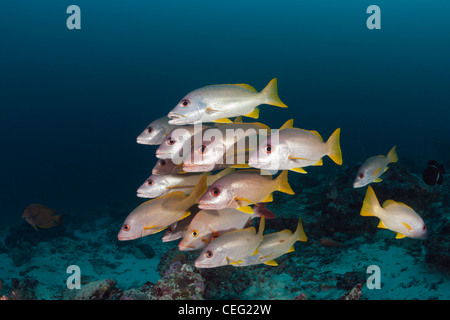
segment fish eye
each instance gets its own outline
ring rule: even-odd
[[[423,225],[423,230],[426,230],[427,229],[426,225]]]
[[[190,105],[190,101],[186,99],[183,99],[180,104],[181,104],[182,107],[188,107]]]
[[[167,230],[168,233],[171,233],[175,230],[171,227],[168,227]]]
[[[211,190],[211,194],[216,197],[219,195],[220,195],[221,192],[219,188],[214,188]]]
[[[265,152],[269,154],[272,152],[272,146],[271,145],[267,145],[265,148]]]
[[[160,164],[161,166],[165,166],[166,164],[166,162],[163,158],[161,161],[160,159]]]
[[[199,234],[197,230],[193,230],[191,233],[191,234],[193,237],[197,237]]]
[[[148,186],[152,186],[154,184],[153,180],[147,180],[146,183]]]
[[[124,224],[122,227],[122,230],[125,231],[129,231],[130,230],[130,226],[128,224]]]
[[[170,137],[167,141],[168,144],[170,145],[174,145],[176,141]]]
[[[197,150],[202,154],[204,154],[206,151],[206,147],[207,146],[203,145]]]
[[[206,254],[207,259],[208,258],[212,258],[213,254],[213,252],[211,251],[207,251]]]
[[[362,173],[358,174],[358,178],[361,179],[365,178],[364,177],[364,175],[365,174]]]
[[[153,129],[152,127],[148,127],[147,126],[146,131],[148,134],[152,133]]]

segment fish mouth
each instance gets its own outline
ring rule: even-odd
[[[150,193],[141,192],[137,192],[137,197],[144,198],[154,198],[154,196],[149,194]]]
[[[137,141],[138,144],[150,144],[152,139],[147,138],[143,138],[137,137],[136,141]]]
[[[168,116],[171,120],[168,121],[169,124],[182,124],[187,123],[189,122],[187,118],[187,116],[177,113],[171,112],[169,112]]]
[[[162,152],[158,152],[158,149],[155,153],[155,156],[160,159],[166,159],[170,158],[170,154]]]
[[[179,244],[178,247],[180,251],[190,251],[196,249],[192,246],[188,245],[183,245]]]
[[[223,209],[222,207],[215,204],[208,203],[201,201],[199,201],[198,204],[198,208],[204,210],[218,210]]]

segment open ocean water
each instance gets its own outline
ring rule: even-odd
[[[338,299],[359,286],[362,300],[450,299],[449,177],[445,175],[442,185],[427,186],[421,176],[429,160],[435,160],[450,169],[450,30],[448,1],[234,1],[34,1],[4,0],[0,5],[0,139],[1,143],[0,236],[0,295],[14,299],[269,299]],[[274,201],[266,205],[278,217],[266,223],[267,233],[288,229],[294,231],[300,216],[308,241],[295,243],[295,250],[277,259],[278,267],[263,265],[238,268],[226,266],[205,270],[194,267],[197,252],[179,252],[177,242],[161,243],[161,233],[122,243],[116,237],[126,216],[146,199],[136,197],[136,190],[152,172],[157,146],[137,144],[135,139],[151,121],[167,115],[188,92],[210,84],[246,83],[261,91],[273,78],[277,78],[279,97],[289,108],[261,105],[259,121],[276,130],[291,118],[295,127],[318,131],[326,141],[336,128],[341,128],[342,167],[325,157],[323,166],[307,168],[308,174],[289,172],[289,181],[296,195],[274,192]],[[377,218],[359,216],[366,188],[354,189],[352,184],[361,163],[370,156],[385,155],[396,145],[399,162],[390,165],[381,182],[371,184],[381,202],[388,199],[404,202],[414,208],[427,224],[429,236],[426,240],[408,238],[396,239],[393,231],[377,228]],[[20,217],[25,208],[31,203],[41,203],[64,215],[63,226],[36,231]],[[66,287],[69,265],[79,265],[81,272],[81,290]],[[380,29],[368,29],[366,22],[372,14],[365,12],[371,4],[380,7]],[[382,287],[370,289],[366,284],[371,264],[379,267]],[[68,29],[69,5],[80,7],[80,29]],[[106,282],[109,289],[105,293],[96,287]]]

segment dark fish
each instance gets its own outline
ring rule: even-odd
[[[422,176],[424,182],[429,185],[433,185],[437,184],[442,185],[443,181],[443,175],[447,173],[446,172],[445,167],[441,164],[431,159],[428,163],[428,167],[423,171]]]

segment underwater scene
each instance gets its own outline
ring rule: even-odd
[[[289,0],[201,1],[23,1],[3,0],[0,6],[1,58],[0,158],[2,182],[0,193],[0,300],[200,300],[204,301],[259,300],[450,300],[450,33],[448,1],[295,1]],[[195,313],[187,307],[177,314]]]

